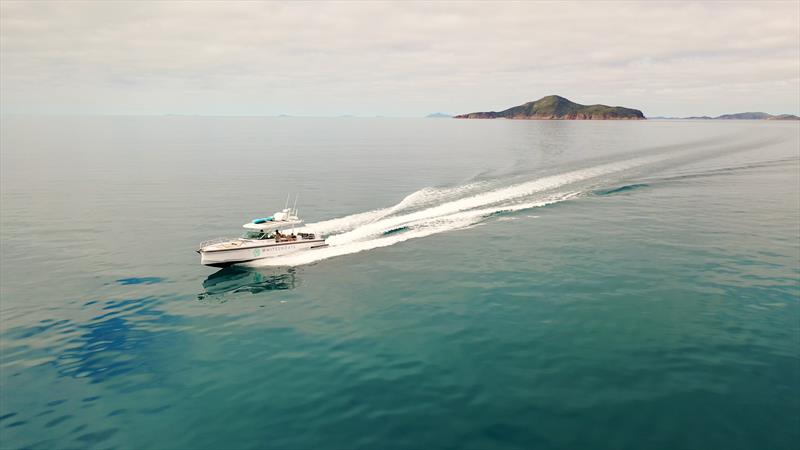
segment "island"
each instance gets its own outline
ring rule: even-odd
[[[728,114],[718,116],[714,119],[725,120],[800,120],[800,117],[789,114],[774,115],[762,112],[746,112],[742,113]]]
[[[782,114],[774,115],[762,112],[742,112],[744,113],[724,114],[716,117],[706,116],[676,117],[652,117],[652,119],[681,120],[800,120],[800,117],[790,114]]]
[[[498,112],[493,111],[469,113],[455,116],[460,119],[496,119],[494,118],[541,120],[646,120],[641,110],[617,106],[595,105],[582,105],[557,95],[550,95],[535,101],[530,102]]]

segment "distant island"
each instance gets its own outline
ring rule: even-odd
[[[552,120],[644,120],[645,116],[640,110],[616,106],[596,105],[584,105],[578,104],[558,95],[550,95],[535,101],[530,102],[498,112],[493,111],[469,113],[455,116],[460,119],[493,119],[497,118],[516,119]]]
[[[800,120],[800,117],[788,114],[774,115],[762,112],[742,112],[744,113],[726,114],[712,118],[712,120]]]
[[[435,112],[427,115],[426,118],[452,118],[453,114],[439,112]]]
[[[726,114],[715,117],[706,116],[678,117],[653,117],[653,119],[667,119],[671,120],[675,119],[696,120],[800,120],[799,116],[788,114],[784,114],[774,115],[762,112],[744,112],[742,113]]]

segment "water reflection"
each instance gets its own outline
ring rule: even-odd
[[[0,402],[0,418],[3,422],[2,437],[18,443],[14,448],[96,448],[100,443],[109,444],[121,429],[113,422],[96,418],[123,414],[128,410],[108,400],[118,394],[126,395],[136,391],[151,391],[169,388],[170,369],[175,370],[174,353],[170,352],[171,347],[182,342],[180,328],[184,323],[182,317],[164,312],[161,308],[165,301],[163,295],[92,300],[85,302],[80,310],[60,309],[58,318],[44,318],[33,324],[18,326],[0,333],[4,346],[0,369],[3,385],[11,384]],[[171,408],[172,404],[165,396],[155,396],[137,403],[137,411],[143,413]],[[16,397],[4,397],[12,391]]]
[[[256,269],[249,269],[234,267],[227,267],[207,277],[203,284],[204,292],[198,295],[198,299],[205,300],[215,297],[224,298],[225,294],[246,293],[257,294],[265,291],[294,289],[297,285],[296,268],[279,267]]]
[[[157,306],[162,300],[156,297],[107,300],[102,308],[102,313],[92,318],[88,323],[70,322],[66,324],[67,330],[73,328],[76,335],[66,341],[67,347],[62,350],[52,363],[57,369],[60,375],[78,378],[87,378],[92,383],[100,383],[134,371],[140,374],[153,373],[150,358],[140,358],[141,354],[151,356],[151,345],[161,334],[166,333],[180,321],[179,317],[164,313]],[[128,391],[133,386],[124,386]],[[140,378],[140,382],[148,378]]]

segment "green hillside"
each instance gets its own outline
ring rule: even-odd
[[[492,111],[471,113],[455,116],[456,118],[477,119],[492,119],[496,118],[519,119],[567,120],[641,120],[646,119],[640,110],[617,106],[595,105],[582,105],[571,101],[563,97],[555,95],[550,95],[535,101],[530,102],[498,112]]]

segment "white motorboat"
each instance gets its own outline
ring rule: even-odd
[[[243,225],[246,231],[240,238],[221,238],[203,242],[197,251],[201,256],[201,264],[209,266],[221,267],[289,254],[294,252],[315,249],[327,246],[324,239],[314,233],[300,232],[295,233],[295,228],[302,224],[295,209],[286,208],[272,216],[256,219]]]

